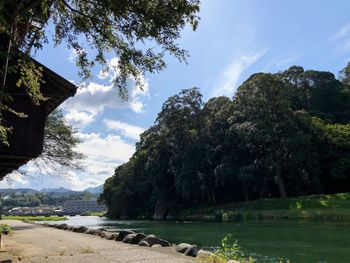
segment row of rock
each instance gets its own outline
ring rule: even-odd
[[[203,259],[206,258],[210,258],[212,255],[212,253],[208,251],[203,250],[199,250],[199,249],[196,245],[192,245],[187,243],[181,243],[177,245],[176,244],[175,251],[181,253],[187,256],[196,257]]]
[[[58,229],[66,230],[79,233],[83,233],[92,235],[99,236],[108,240],[112,240],[119,241],[130,244],[135,244],[140,246],[151,247],[167,247],[172,245],[168,241],[158,238],[153,235],[146,235],[142,233],[136,233],[132,231],[128,230],[122,230],[117,233],[112,233],[102,228],[98,229],[94,229],[88,228],[84,226],[70,226],[64,223],[62,224],[44,224],[44,226],[57,228]]]
[[[150,247],[168,247],[172,245],[168,241],[158,238],[153,235],[146,235],[143,233],[136,233],[132,231],[128,230],[122,230],[117,233],[113,233],[106,230],[102,228],[98,229],[94,229],[88,228],[84,226],[70,226],[64,223],[62,224],[44,224],[44,226],[57,228],[58,229],[66,230],[78,233],[82,233],[87,234],[98,236],[105,239],[110,240],[120,241],[124,243],[133,244],[141,246]],[[195,257],[201,259],[210,258],[212,255],[212,253],[207,251],[201,250],[195,245],[193,245],[186,243],[181,243],[175,246],[176,251],[183,254],[187,256]]]

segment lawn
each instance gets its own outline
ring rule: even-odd
[[[67,220],[67,218],[66,217],[58,216],[2,216],[2,219],[18,220],[29,221],[60,221]]]
[[[264,199],[253,201],[237,203],[233,203],[219,206],[214,206],[190,209],[181,212],[181,216],[185,217],[189,216],[198,215],[200,217],[204,215],[214,215],[218,219],[222,219],[225,221],[235,221],[253,219],[299,219],[322,220],[350,220],[350,193],[338,193],[340,194],[322,195],[315,195],[295,197],[285,198],[278,198]]]

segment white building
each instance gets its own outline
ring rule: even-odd
[[[89,200],[69,200],[65,202],[63,207],[64,213],[72,215],[81,214],[85,212],[98,212],[107,211],[107,207],[103,204],[99,204],[96,199],[93,199]]]

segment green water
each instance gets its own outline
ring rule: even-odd
[[[126,221],[110,220],[104,218],[92,217],[73,217],[68,220],[67,224],[74,225],[83,225],[96,228],[103,227],[112,231],[116,231],[122,229],[129,229],[149,234],[152,233],[173,243],[186,242],[196,244],[200,247],[208,249],[219,246],[222,239],[225,235],[230,234],[237,239],[243,250],[250,253],[254,256],[260,258],[259,262],[276,262],[278,258],[287,258],[294,262],[350,263],[350,223],[338,222],[309,222],[283,221],[248,221],[237,223],[211,223],[187,222]]]

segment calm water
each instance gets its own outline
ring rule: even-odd
[[[82,225],[93,228],[98,228],[102,227],[112,231],[117,231],[121,229],[130,229],[148,234],[152,233],[173,243],[187,242],[196,244],[203,248],[211,248],[219,246],[221,241],[224,236],[230,233],[237,240],[244,250],[260,258],[260,262],[276,262],[276,258],[287,258],[294,262],[301,262],[314,263],[319,262],[326,263],[350,263],[350,223],[338,222],[307,222],[285,221],[249,221],[238,223],[211,223],[189,222],[171,222],[110,220],[105,218],[93,217],[83,217],[78,216],[70,217],[66,223],[70,225]],[[267,258],[272,258],[275,260],[267,261]]]

